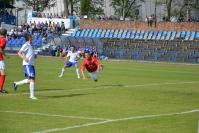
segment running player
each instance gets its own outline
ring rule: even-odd
[[[5,53],[4,48],[5,50],[6,44],[6,40],[7,30],[5,29],[0,29],[0,93],[8,93],[7,91],[3,89],[4,84],[6,75],[5,70],[5,65],[3,56],[7,56],[8,57]]]
[[[84,81],[86,78],[84,73],[84,69],[86,68],[90,76],[94,81],[98,81],[97,77],[97,73],[101,68],[101,66],[97,58],[90,56],[92,55],[88,52],[85,52],[85,58],[82,63],[81,71]]]
[[[78,61],[80,58],[80,56],[78,52],[76,51],[75,50],[75,46],[71,46],[71,51],[68,51],[68,53],[66,57],[66,62],[63,68],[62,69],[60,74],[59,77],[63,77],[64,73],[66,70],[66,69],[72,67],[70,66],[75,66],[78,80],[80,78],[80,74],[78,66]]]
[[[25,84],[29,84],[30,92],[30,98],[34,100],[38,99],[34,96],[35,77],[35,70],[34,66],[35,62],[35,55],[33,49],[31,45],[32,38],[30,34],[29,36],[28,33],[25,37],[26,42],[19,51],[18,53],[19,57],[23,59],[23,66],[25,74],[26,79],[23,80],[18,82],[14,82],[13,85],[14,90],[16,91],[18,86],[21,85]]]

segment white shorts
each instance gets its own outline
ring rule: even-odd
[[[90,77],[94,80],[97,80],[97,74],[96,73],[98,72],[90,72],[92,73],[89,72]]]
[[[0,61],[0,70],[5,70],[5,65],[4,61]]]

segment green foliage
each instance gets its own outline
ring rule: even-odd
[[[136,16],[136,12],[139,10],[137,9],[141,6],[137,3],[142,2],[144,2],[144,0],[112,0],[112,4],[115,11],[115,15],[119,16],[117,17],[122,17],[123,20],[128,17],[133,18]]]
[[[104,0],[81,0],[80,5],[81,3],[81,9],[80,7],[81,11],[81,15],[86,15],[90,17],[97,15],[100,15],[104,13],[102,12],[104,12],[102,8],[103,6]]]
[[[42,11],[46,8],[52,7],[56,5],[56,0],[23,0],[27,5],[33,7],[34,10],[37,11]]]

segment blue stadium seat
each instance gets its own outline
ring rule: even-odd
[[[188,32],[184,31],[182,32],[181,33],[180,38],[183,39],[185,39],[186,33]]]
[[[191,32],[187,32],[185,36],[184,40],[187,40],[185,41],[189,40],[190,36],[191,36]]]
[[[80,35],[80,31],[76,31],[75,36],[75,37],[79,37]]]
[[[148,35],[148,38],[146,39],[151,40],[154,33],[153,31],[150,31]]]
[[[178,32],[174,31],[172,33],[171,31],[171,36],[169,40],[174,40],[176,36],[176,33]]]
[[[83,29],[81,32],[79,37],[83,37],[85,33],[86,29]]]
[[[129,32],[131,33],[130,37],[131,39],[135,39],[135,38],[137,31],[134,30]]]
[[[94,31],[93,29],[93,33],[91,35],[92,38],[96,38],[98,30],[99,29],[95,29]]]
[[[112,38],[117,38],[119,30],[115,30]]]
[[[113,38],[113,34],[114,33],[110,32],[108,38]]]
[[[105,34],[105,38],[109,38],[108,37],[110,33],[110,29],[106,31]]]
[[[166,31],[164,31],[160,39],[161,40],[165,40],[166,37],[168,32]]]
[[[153,34],[151,38],[152,40],[156,40],[156,38],[158,34],[159,33],[155,31],[154,33],[153,31]]]
[[[160,40],[163,33],[162,31],[159,31],[157,36],[156,39],[156,40]]]
[[[197,32],[191,32],[191,34],[189,40],[191,40],[191,41],[195,39],[196,33]]]
[[[176,37],[176,38],[180,38],[181,37],[181,33],[183,32],[177,32]]]
[[[146,40],[148,38],[149,32],[147,31],[145,31],[144,38],[142,39]]]
[[[134,40],[135,39],[139,39],[141,33],[142,32],[138,30],[135,34]]]
[[[165,40],[170,40],[170,38],[172,34],[171,30],[170,32],[169,30],[167,33],[167,37],[166,35]]]
[[[139,38],[141,40],[145,39],[144,38],[145,31],[141,31]]]
[[[122,34],[121,38],[125,39],[127,35],[128,31],[129,30],[124,30]]]
[[[92,37],[92,35],[94,32],[94,30],[92,29],[90,29],[88,35],[88,37]]]
[[[124,38],[129,39],[131,36],[131,32],[129,31],[126,33],[126,37]]]
[[[195,36],[196,39],[199,39],[199,31],[198,31]]]
[[[85,37],[89,37],[88,36],[90,29],[86,29],[86,30],[83,36]]]

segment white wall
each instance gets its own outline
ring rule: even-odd
[[[46,23],[47,22],[48,24],[51,20],[51,22],[55,22],[56,25],[58,21],[60,25],[63,21],[65,25],[65,28],[70,29],[72,26],[72,21],[70,19],[66,19],[52,18],[54,19],[44,18],[30,17],[27,19],[27,22],[30,23],[30,20],[32,24],[35,20],[35,22],[36,24],[40,22],[41,24],[41,22]]]

